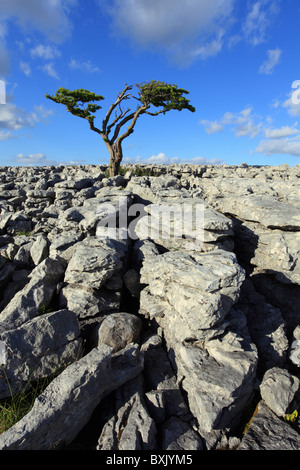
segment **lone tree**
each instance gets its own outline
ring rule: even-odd
[[[71,91],[64,88],[59,88],[54,96],[48,95],[45,96],[57,103],[65,104],[68,112],[74,115],[86,119],[89,123],[90,129],[100,134],[110,154],[109,171],[110,176],[114,176],[119,174],[121,161],[123,156],[122,147],[122,143],[124,139],[134,132],[134,128],[138,118],[144,114],[155,116],[166,113],[171,110],[180,110],[187,109],[194,113],[195,108],[189,104],[189,100],[182,95],[190,93],[189,92],[174,85],[163,82],[152,80],[152,81],[134,85],[137,90],[136,95],[132,94],[133,85],[129,85],[125,84],[124,90],[118,94],[117,100],[110,107],[103,121],[101,129],[95,127],[94,123],[95,117],[94,113],[102,107],[94,102],[104,100],[104,97],[84,89],[79,89]],[[123,109],[123,102],[129,99],[136,100],[138,104],[135,110],[131,110],[131,108]],[[161,108],[156,110],[151,107]],[[127,123],[129,124],[124,128]]]

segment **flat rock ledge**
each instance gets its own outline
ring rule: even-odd
[[[9,428],[0,421],[0,450],[196,451],[207,450],[300,450],[300,334],[300,166],[219,166],[187,165],[124,165],[122,175],[108,179],[106,165],[31,167],[0,167],[0,405],[42,383],[46,384],[25,415]]]

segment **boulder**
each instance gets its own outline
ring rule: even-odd
[[[238,265],[235,254],[220,250],[206,253],[169,252],[153,257],[147,257],[144,261],[141,271],[141,283],[147,286],[141,293],[141,301],[140,312],[151,318],[165,318],[166,328],[168,324],[179,341],[189,338],[201,339],[206,336],[207,331],[222,322],[232,305],[238,298],[240,287],[245,278],[244,270]]]
[[[61,289],[59,298],[60,306],[63,308],[67,307],[70,310],[74,311],[79,319],[98,317],[110,312],[115,312],[119,310],[121,298],[120,292],[111,291],[104,287],[100,289],[90,289],[79,284],[68,284]]]
[[[202,199],[198,198],[182,197],[182,191],[178,190],[171,198],[169,190],[164,198],[160,193],[155,199],[155,203],[147,205],[144,209],[144,216],[140,218],[136,224],[135,229],[136,236],[141,240],[151,238],[154,242],[163,246],[170,250],[171,249],[203,251],[208,251],[220,247],[225,248],[233,248],[233,244],[231,238],[233,236],[232,221],[228,218],[214,209]]]
[[[165,422],[162,428],[162,448],[163,450],[176,452],[181,451],[196,451],[203,450],[203,445],[200,437],[192,428],[189,423],[179,418],[175,417],[171,417],[170,419]]]
[[[257,362],[257,350],[251,341],[243,313],[230,310],[232,306],[238,299],[240,288],[245,277],[233,254],[222,250],[218,250],[214,252],[191,254],[179,252],[169,252],[153,257],[145,258],[141,271],[141,283],[148,285],[141,293],[140,304],[140,313],[156,320],[163,330],[172,364],[177,371],[177,377],[188,396],[190,410],[198,420],[201,430],[210,431],[232,425],[253,393]]]
[[[250,426],[237,449],[238,451],[247,450],[272,450],[283,451],[300,450],[300,435],[291,425],[285,422],[273,413],[265,403],[261,401],[258,406],[258,410],[251,422]]]
[[[150,416],[143,398],[140,376],[127,383],[116,392],[116,410],[111,419],[107,421],[100,435],[97,446],[97,450],[138,451],[148,451],[157,449],[156,436],[157,432],[154,420]]]
[[[291,345],[290,347],[289,354],[289,358],[292,363],[299,367],[300,365],[300,326],[297,326],[293,332]]]
[[[300,379],[286,370],[274,366],[274,368],[267,370],[260,385],[260,393],[262,398],[266,404],[277,416],[282,418],[287,414],[291,413],[300,406]]]
[[[17,328],[26,322],[41,314],[41,309],[47,308],[57,288],[57,286],[62,279],[64,274],[64,269],[58,261],[50,258],[46,258],[33,270],[29,276],[30,280],[21,291],[17,292],[13,298],[0,314],[0,334],[11,329]]]
[[[80,338],[80,331],[77,319],[75,313],[65,310],[61,311],[45,314],[40,317],[34,318],[18,328],[1,333],[1,341],[5,346],[7,353],[7,360],[4,366],[4,372],[0,384],[0,398],[10,397],[12,393],[24,390],[30,383],[42,378],[50,376],[78,359],[81,352],[80,350],[82,342]]]
[[[237,199],[234,195],[222,200],[222,206],[226,212],[236,216],[244,220],[258,222],[265,227],[273,229],[279,229],[285,231],[300,231],[300,220],[299,209],[293,205],[280,201],[273,195],[262,195],[250,194],[245,197],[239,197]]]
[[[134,315],[124,312],[108,314],[100,324],[99,328],[97,329],[98,345],[105,344],[112,347],[114,352],[121,350],[128,344],[132,342],[137,343],[140,336],[142,325],[141,319]]]
[[[95,237],[90,237],[78,243],[77,244],[74,253],[69,262],[64,279],[66,283],[74,284],[78,284],[85,287],[98,289],[104,285],[114,274],[123,268],[123,261],[126,251],[126,247],[124,243],[120,242],[108,240],[99,240]]]
[[[46,236],[42,235],[38,235],[36,239],[32,245],[30,249],[30,254],[33,261],[35,265],[37,265],[49,256],[49,243]]]
[[[64,447],[71,443],[88,422],[94,410],[101,400],[111,392],[140,373],[143,367],[142,358],[137,347],[132,344],[114,356],[110,347],[103,345],[98,348],[93,348],[91,352],[66,368],[59,376],[55,378],[35,401],[31,411],[12,427],[0,435],[0,450],[52,450]]]
[[[241,293],[238,304],[238,308],[243,311],[246,316],[249,330],[252,340],[258,349],[260,372],[263,373],[268,369],[277,366],[284,366],[287,359],[289,344],[286,327],[287,325],[279,308],[275,308],[271,304],[267,302],[263,295],[256,291],[250,279],[246,279],[241,289]]]

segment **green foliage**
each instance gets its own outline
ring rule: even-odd
[[[31,231],[25,231],[19,230],[21,231],[18,231],[14,234],[17,236],[24,236],[29,237],[31,235]]]
[[[0,400],[0,434],[4,432],[14,425],[28,413],[31,409],[33,405],[35,400],[44,390],[53,378],[45,378],[31,384],[27,384],[24,388],[17,393],[11,393],[11,396],[12,397]]]
[[[189,104],[189,100],[182,95],[190,92],[181,88],[177,88],[177,85],[175,83],[174,85],[163,82],[153,80],[143,85],[137,85],[139,89],[140,93],[140,99],[142,103],[148,105],[152,105],[155,107],[163,107],[162,113],[172,110],[180,110],[187,109],[191,111],[191,112],[195,112],[195,108]]]
[[[42,315],[47,314],[45,313],[50,313],[54,311],[51,307],[47,308],[43,303],[39,308],[39,314]]]
[[[9,388],[10,395],[11,396],[0,400],[0,434],[6,431],[24,417],[32,408],[37,397],[41,395],[54,378],[55,378],[73,362],[60,364],[60,367],[48,376],[40,378],[34,381],[28,380],[26,384],[20,386],[17,391],[13,391],[8,380],[4,367],[0,367],[0,380],[6,380]],[[79,360],[84,354],[85,340],[79,350],[75,361]]]
[[[284,420],[288,422],[294,423],[297,420],[298,416],[298,412],[296,409],[292,414],[288,414],[284,416]]]
[[[60,87],[54,96],[46,94],[46,98],[50,99],[57,103],[64,104],[69,112],[76,116],[90,120],[96,118],[91,114],[102,108],[100,105],[92,104],[89,102],[99,101],[104,99],[104,97],[84,89],[79,89],[71,91],[67,89]],[[84,106],[87,104],[86,108]]]

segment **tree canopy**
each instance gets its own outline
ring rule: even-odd
[[[111,177],[119,173],[120,164],[123,156],[122,149],[122,141],[127,137],[134,132],[134,127],[139,117],[144,114],[155,116],[174,110],[182,111],[184,108],[194,113],[195,109],[184,95],[189,93],[188,91],[178,87],[174,84],[169,84],[164,82],[152,80],[153,81],[130,85],[125,84],[123,91],[119,93],[116,101],[110,106],[102,123],[102,127],[98,128],[94,126],[95,113],[102,108],[97,102],[104,100],[104,97],[84,89],[79,89],[71,91],[65,88],[59,88],[54,96],[46,94],[46,98],[66,106],[68,112],[76,116],[86,119],[89,123],[90,129],[100,134],[108,149],[110,154],[110,163],[109,165]],[[134,100],[138,102],[137,106],[134,110],[130,107],[123,109],[123,102],[130,99]],[[133,87],[136,88],[137,93],[132,93]],[[121,129],[128,123],[125,129]]]

